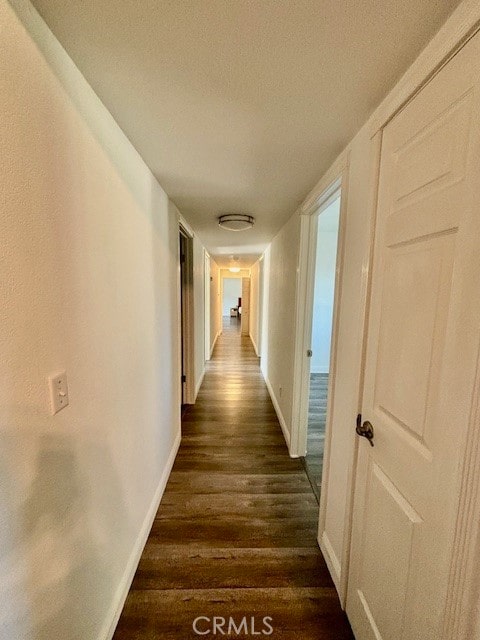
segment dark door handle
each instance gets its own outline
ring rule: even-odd
[[[374,429],[372,424],[368,421],[366,421],[361,424],[361,420],[357,422],[356,431],[358,435],[367,439],[372,447],[374,446],[373,440],[374,438]]]

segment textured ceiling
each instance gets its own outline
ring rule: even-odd
[[[227,265],[232,254],[242,257],[243,264],[250,264],[281,227],[337,155],[457,5],[456,0],[77,0],[32,0],[38,10],[142,156],[174,202],[219,262]],[[215,224],[218,214],[241,211],[256,216],[254,229],[238,233],[223,231]]]

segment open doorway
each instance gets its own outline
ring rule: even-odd
[[[242,310],[242,279],[239,277],[224,277],[222,283],[222,306],[223,326],[231,324],[239,324]]]
[[[181,338],[180,342],[181,346],[181,401],[182,409],[185,405],[194,403],[194,377],[193,370],[194,366],[193,359],[194,350],[193,335],[193,240],[187,229],[180,225],[179,234],[180,278],[180,314],[181,318],[180,325]]]
[[[305,465],[315,495],[319,500],[323,465],[328,399],[333,317],[335,294],[336,271],[340,210],[340,193],[338,192],[325,207],[320,209],[318,213],[315,263],[311,342],[307,435]]]
[[[205,329],[204,333],[205,345],[205,359],[206,361],[210,360],[211,354],[211,279],[212,281],[211,272],[210,256],[206,250],[204,251],[204,302],[205,318],[204,325]]]

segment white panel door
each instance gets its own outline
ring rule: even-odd
[[[471,427],[471,406],[475,382],[480,333],[480,73],[480,38],[475,36],[385,128],[383,138],[363,405],[363,419],[374,426],[374,447],[364,438],[360,438],[352,539],[352,560],[346,609],[357,640],[441,640],[460,493],[460,484],[467,432]]]

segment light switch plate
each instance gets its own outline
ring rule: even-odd
[[[66,372],[64,371],[49,377],[49,384],[51,408],[52,416],[69,404],[68,388]]]

